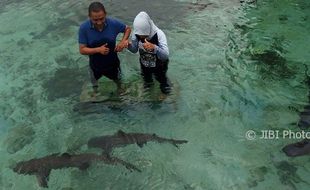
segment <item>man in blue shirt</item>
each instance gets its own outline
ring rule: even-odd
[[[89,12],[89,19],[81,24],[79,31],[79,50],[81,54],[85,55],[89,55],[90,75],[95,95],[98,89],[98,81],[103,75],[110,79],[114,81],[117,85],[119,90],[121,89],[120,74],[120,62],[117,53],[121,51],[128,46],[128,38],[131,32],[130,28],[121,22],[115,19],[108,17],[105,9],[102,3],[98,2],[94,2],[89,5],[88,14]],[[122,40],[116,45],[116,38],[119,33],[124,33]]]

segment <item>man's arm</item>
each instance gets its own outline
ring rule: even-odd
[[[138,40],[136,36],[134,35],[132,35],[131,42],[128,43],[128,50],[133,53],[137,53],[138,49]]]
[[[90,48],[88,47],[84,44],[80,44],[79,46],[79,50],[82,55],[92,55],[98,53],[102,53],[100,54],[107,55],[109,52],[109,48],[105,46],[107,46],[107,44],[105,44],[99,47],[94,48]]]
[[[89,48],[84,44],[80,44],[79,46],[79,50],[80,54],[85,55],[91,55],[97,53],[98,53],[98,52],[97,48]]]
[[[130,27],[126,25],[125,31],[123,37],[121,41],[125,41],[128,40],[129,37],[131,33],[131,28]]]
[[[131,28],[130,27],[126,25],[126,27],[124,33],[124,34],[121,41],[116,45],[115,50],[117,52],[119,52],[123,50],[123,49],[128,47],[128,39],[130,35],[131,31]]]
[[[160,60],[164,61],[168,60],[169,56],[169,50],[166,37],[164,33],[160,30],[158,32],[158,38],[159,42],[158,46],[155,46],[154,51],[157,55]]]

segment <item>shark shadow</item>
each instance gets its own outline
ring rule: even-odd
[[[126,133],[121,130],[118,131],[118,132],[112,135],[102,136],[91,138],[88,142],[88,147],[99,148],[103,149],[103,155],[105,155],[109,156],[113,149],[117,147],[121,147],[126,146],[132,144],[137,144],[142,149],[143,145],[150,141],[162,143],[169,143],[177,147],[177,149],[179,144],[187,143],[189,141],[185,140],[181,140],[169,139],[160,137],[155,134],[132,133]]]
[[[308,129],[310,126],[310,104],[306,105],[306,107],[305,105],[303,111],[299,113],[300,118],[297,125],[298,125],[299,128],[304,129]],[[308,74],[308,68],[305,64],[306,69],[306,73],[305,71],[306,77],[305,82],[309,89],[310,89],[310,76]],[[310,103],[310,93],[309,91],[308,98],[308,102]]]
[[[52,169],[59,169],[73,167],[79,168],[80,170],[84,170],[88,168],[92,162],[99,162],[97,161],[103,162],[107,164],[114,165],[120,164],[124,166],[131,171],[134,170],[141,172],[140,170],[133,165],[129,163],[115,157],[108,157],[104,155],[99,155],[91,153],[87,153],[75,155],[71,155],[67,153],[62,154],[56,153],[58,154],[54,154],[40,158],[28,160],[29,161],[22,161],[16,164],[16,165],[13,169],[14,172],[21,174],[36,175],[39,185],[46,188],[48,187],[48,182],[50,173]]]
[[[310,105],[307,105],[305,106],[303,111],[299,113],[300,118],[297,124],[300,129],[308,129],[310,126]]]
[[[299,156],[308,155],[310,154],[310,139],[304,139],[302,141],[286,145],[282,150],[287,156],[291,157],[295,157]],[[297,124],[300,129],[304,130],[309,128],[310,126],[310,105],[306,105],[303,111],[299,113],[300,118]],[[306,79],[305,81],[307,85],[309,88],[310,90],[310,77],[308,74],[308,68],[305,64],[306,70],[305,75],[306,73]],[[308,97],[309,99],[309,103],[310,101],[310,91]]]
[[[308,155],[310,154],[310,140],[308,139],[306,139],[299,142],[287,145],[282,149],[283,153],[284,151],[286,155],[290,157],[295,157],[299,156]]]

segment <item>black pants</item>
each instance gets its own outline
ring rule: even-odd
[[[158,62],[157,64],[156,62],[156,67],[146,67],[142,64],[140,64],[141,68],[141,74],[143,77],[146,86],[153,83],[153,75],[154,73],[155,78],[160,84],[160,88],[163,93],[169,93],[168,90],[169,92],[168,88],[170,87],[169,82],[170,84],[169,80],[166,75],[168,68],[168,62]]]
[[[90,64],[89,71],[91,83],[92,83],[93,87],[98,87],[98,80],[103,76],[104,76],[114,81],[120,81],[121,79],[121,70],[119,61],[116,61],[115,64],[109,67],[99,67],[99,68],[94,65],[95,64]]]

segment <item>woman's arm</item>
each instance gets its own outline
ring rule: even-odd
[[[166,37],[163,31],[159,30],[158,31],[157,33],[158,37],[158,42],[159,40],[158,46],[155,46],[154,53],[156,53],[159,59],[163,61],[164,61],[168,60],[169,56],[169,50]]]
[[[128,49],[129,51],[133,53],[137,53],[138,49],[138,41],[137,37],[133,34],[131,40],[131,42],[129,42]]]

